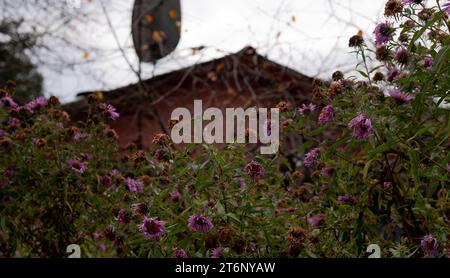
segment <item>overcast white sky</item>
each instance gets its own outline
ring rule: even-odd
[[[367,40],[371,40],[372,32],[377,21],[381,16],[385,0],[196,0],[182,0],[182,35],[177,50],[157,63],[155,67],[151,65],[145,65],[143,69],[144,79],[159,74],[238,51],[247,45],[251,45],[257,49],[259,53],[275,61],[311,76],[326,77],[336,69],[348,69],[354,58],[347,46],[349,37],[362,30]],[[82,42],[83,49],[73,50],[64,54],[72,59],[73,65],[57,73],[42,65],[41,70],[45,78],[46,95],[56,95],[63,101],[72,101],[77,93],[89,90],[105,90],[123,86],[136,81],[136,77],[130,70],[120,52],[103,14],[98,13],[100,24],[89,25],[82,21],[77,26],[83,35],[70,38]],[[131,12],[133,0],[83,0],[80,9],[100,11],[99,1],[106,5],[120,43],[130,61],[137,66],[137,59],[133,49],[130,32]],[[193,55],[190,47],[207,46],[205,50]],[[54,52],[63,52],[68,50],[55,47]],[[88,58],[84,57],[84,51],[89,53]],[[70,37],[70,31],[65,34]]]

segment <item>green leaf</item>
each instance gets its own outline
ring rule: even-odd
[[[437,13],[436,13],[433,18],[429,21],[428,21],[426,25],[421,28],[421,29],[414,34],[412,38],[408,47],[409,50],[411,51],[411,50],[414,46],[415,42],[423,35],[426,30],[436,22],[441,19],[444,15],[445,14],[441,11]]]

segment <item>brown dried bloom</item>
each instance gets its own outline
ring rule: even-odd
[[[169,142],[170,138],[167,134],[161,133],[155,135],[152,141],[153,144],[158,145],[165,145]]]
[[[289,104],[287,102],[283,101],[282,101],[278,103],[275,108],[277,108],[281,111],[279,112],[284,112],[288,110],[289,106]]]
[[[386,3],[385,8],[385,10],[384,15],[388,17],[393,16],[394,16],[397,14],[402,12],[403,8],[403,4],[398,0],[390,0]]]

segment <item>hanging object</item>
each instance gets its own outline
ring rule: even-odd
[[[180,0],[135,0],[132,18],[132,34],[134,46],[137,54],[141,62],[155,62],[173,51],[176,47],[180,39],[181,29],[181,7]]]

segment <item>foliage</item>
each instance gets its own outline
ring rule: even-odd
[[[381,247],[383,257],[449,257],[449,241],[450,123],[449,111],[441,107],[449,93],[449,37],[447,17],[440,7],[434,7],[424,16],[424,7],[413,3],[385,12],[390,20],[387,30],[376,29],[377,40],[377,49],[369,50],[361,34],[352,37],[349,43],[361,61],[356,70],[365,80],[335,72],[332,83],[314,82],[313,100],[314,104],[284,111],[282,115],[283,137],[293,133],[303,135],[305,143],[298,146],[294,156],[281,153],[271,156],[258,156],[247,150],[243,144],[228,145],[221,149],[210,145],[192,145],[175,149],[167,135],[159,134],[154,139],[155,151],[144,152],[131,145],[125,150],[118,150],[115,141],[116,133],[107,126],[108,119],[118,118],[113,108],[90,98],[89,120],[71,128],[67,114],[58,110],[56,98],[36,101],[25,107],[12,105],[8,98],[12,88],[2,90],[0,170],[2,177],[0,195],[0,251],[2,256],[64,256],[65,246],[72,243],[80,244],[83,256],[160,257],[366,257],[366,246],[376,243]],[[369,68],[369,60],[380,65]]]

